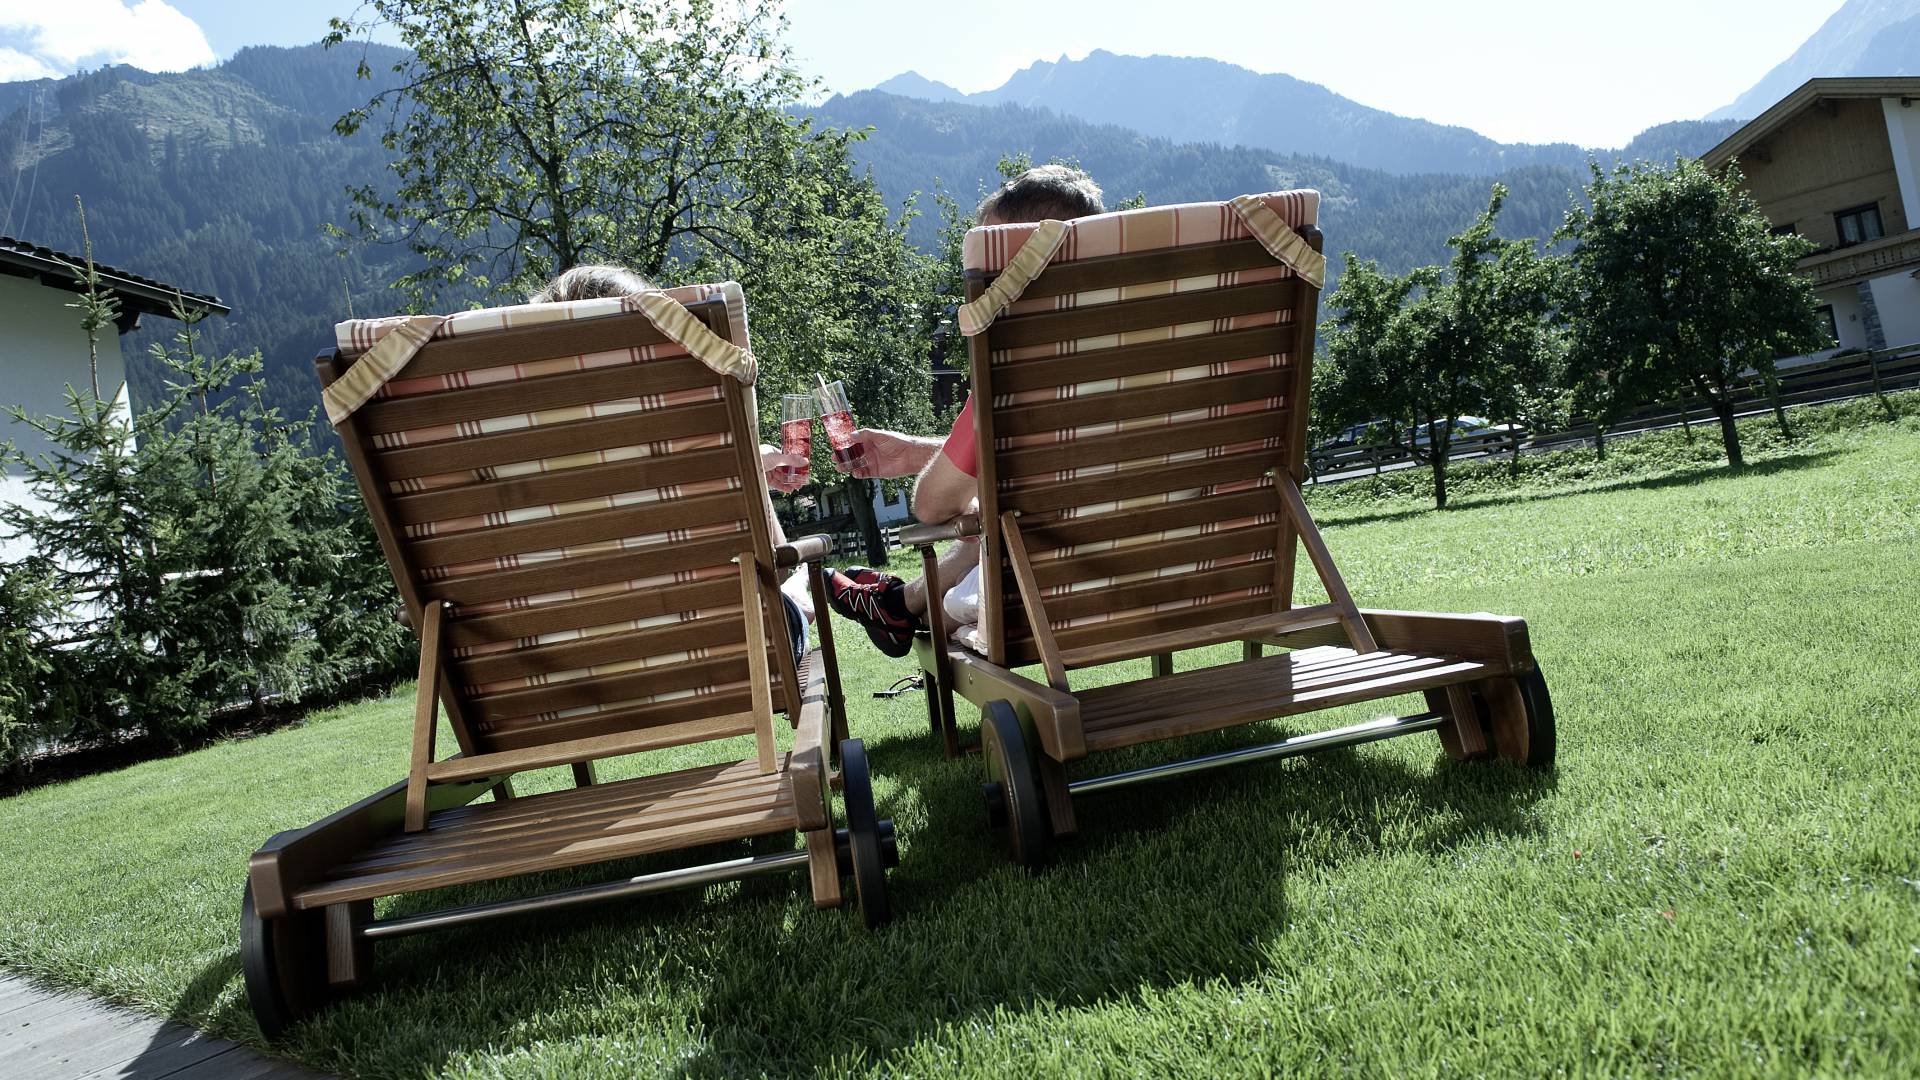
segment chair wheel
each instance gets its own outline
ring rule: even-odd
[[[248,1000],[263,1036],[272,1041],[303,1019],[325,1007],[333,996],[327,980],[323,915],[316,911],[291,912],[281,918],[265,919],[258,916],[250,881],[243,892],[240,939],[244,978]]]
[[[1030,871],[1043,867],[1051,855],[1052,829],[1036,762],[1015,709],[1005,700],[993,700],[982,709],[982,734],[989,779],[981,788],[989,808],[989,827],[1002,833],[1011,860]]]
[[[885,838],[891,831],[890,824],[878,821],[872,794],[870,775],[861,739],[849,739],[841,743],[843,794],[848,825],[849,843],[855,890],[864,923],[870,930],[889,922],[891,915],[885,872],[890,863]]]
[[[1537,769],[1549,768],[1554,763],[1557,739],[1553,707],[1543,674],[1537,668],[1520,675],[1486,680],[1474,685],[1473,696],[1481,711],[1491,750],[1490,757]]]

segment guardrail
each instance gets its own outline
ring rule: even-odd
[[[1920,387],[1920,343],[1810,362],[1777,370],[1778,402],[1782,407],[1839,402],[1891,391]],[[1532,434],[1495,433],[1457,438],[1448,449],[1451,462],[1593,440],[1595,428],[1591,421],[1577,421],[1563,430]],[[1358,478],[1364,470],[1377,472],[1423,462],[1403,447],[1385,445],[1309,454],[1309,469],[1316,483]],[[1688,402],[1668,402],[1635,411],[1608,429],[1609,438],[1714,419],[1710,410],[1698,399]],[[1761,376],[1753,372],[1738,389],[1733,403],[1737,414],[1746,415],[1771,408],[1775,399]]]

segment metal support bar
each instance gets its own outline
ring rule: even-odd
[[[1238,764],[1296,756],[1313,752],[1361,744],[1434,729],[1449,721],[1445,714],[1428,712],[1401,718],[1390,717],[1322,732],[1298,736],[1273,744],[1242,748],[1185,760],[1068,782],[1069,794],[1077,796]]]
[[[809,859],[808,851],[803,849],[773,854],[761,855],[650,874],[533,897],[462,907],[369,923],[357,929],[361,939],[381,940],[476,923],[503,916],[550,911],[685,888],[700,887],[732,880],[804,869]]]

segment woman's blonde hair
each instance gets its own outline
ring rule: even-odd
[[[528,303],[546,303],[620,297],[647,291],[654,288],[647,280],[630,270],[613,265],[580,265],[565,271],[528,297]]]

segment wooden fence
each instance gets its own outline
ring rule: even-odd
[[[1857,353],[1778,370],[1778,402],[1784,407],[1851,400],[1874,394],[1920,387],[1920,343],[1894,349]],[[1456,438],[1449,448],[1449,460],[1456,461],[1593,440],[1595,429],[1590,421],[1577,420],[1564,430],[1544,433],[1494,433]],[[1416,461],[1405,448],[1383,445],[1350,448],[1330,453],[1309,453],[1309,468],[1315,478],[1347,473],[1321,483],[1357,478],[1365,469],[1376,472]],[[1631,413],[1608,430],[1609,437],[1675,426],[1685,422],[1713,422],[1713,414],[1699,401],[1663,403]],[[1754,373],[1737,389],[1735,410],[1742,415],[1769,409],[1774,402],[1764,379]]]

